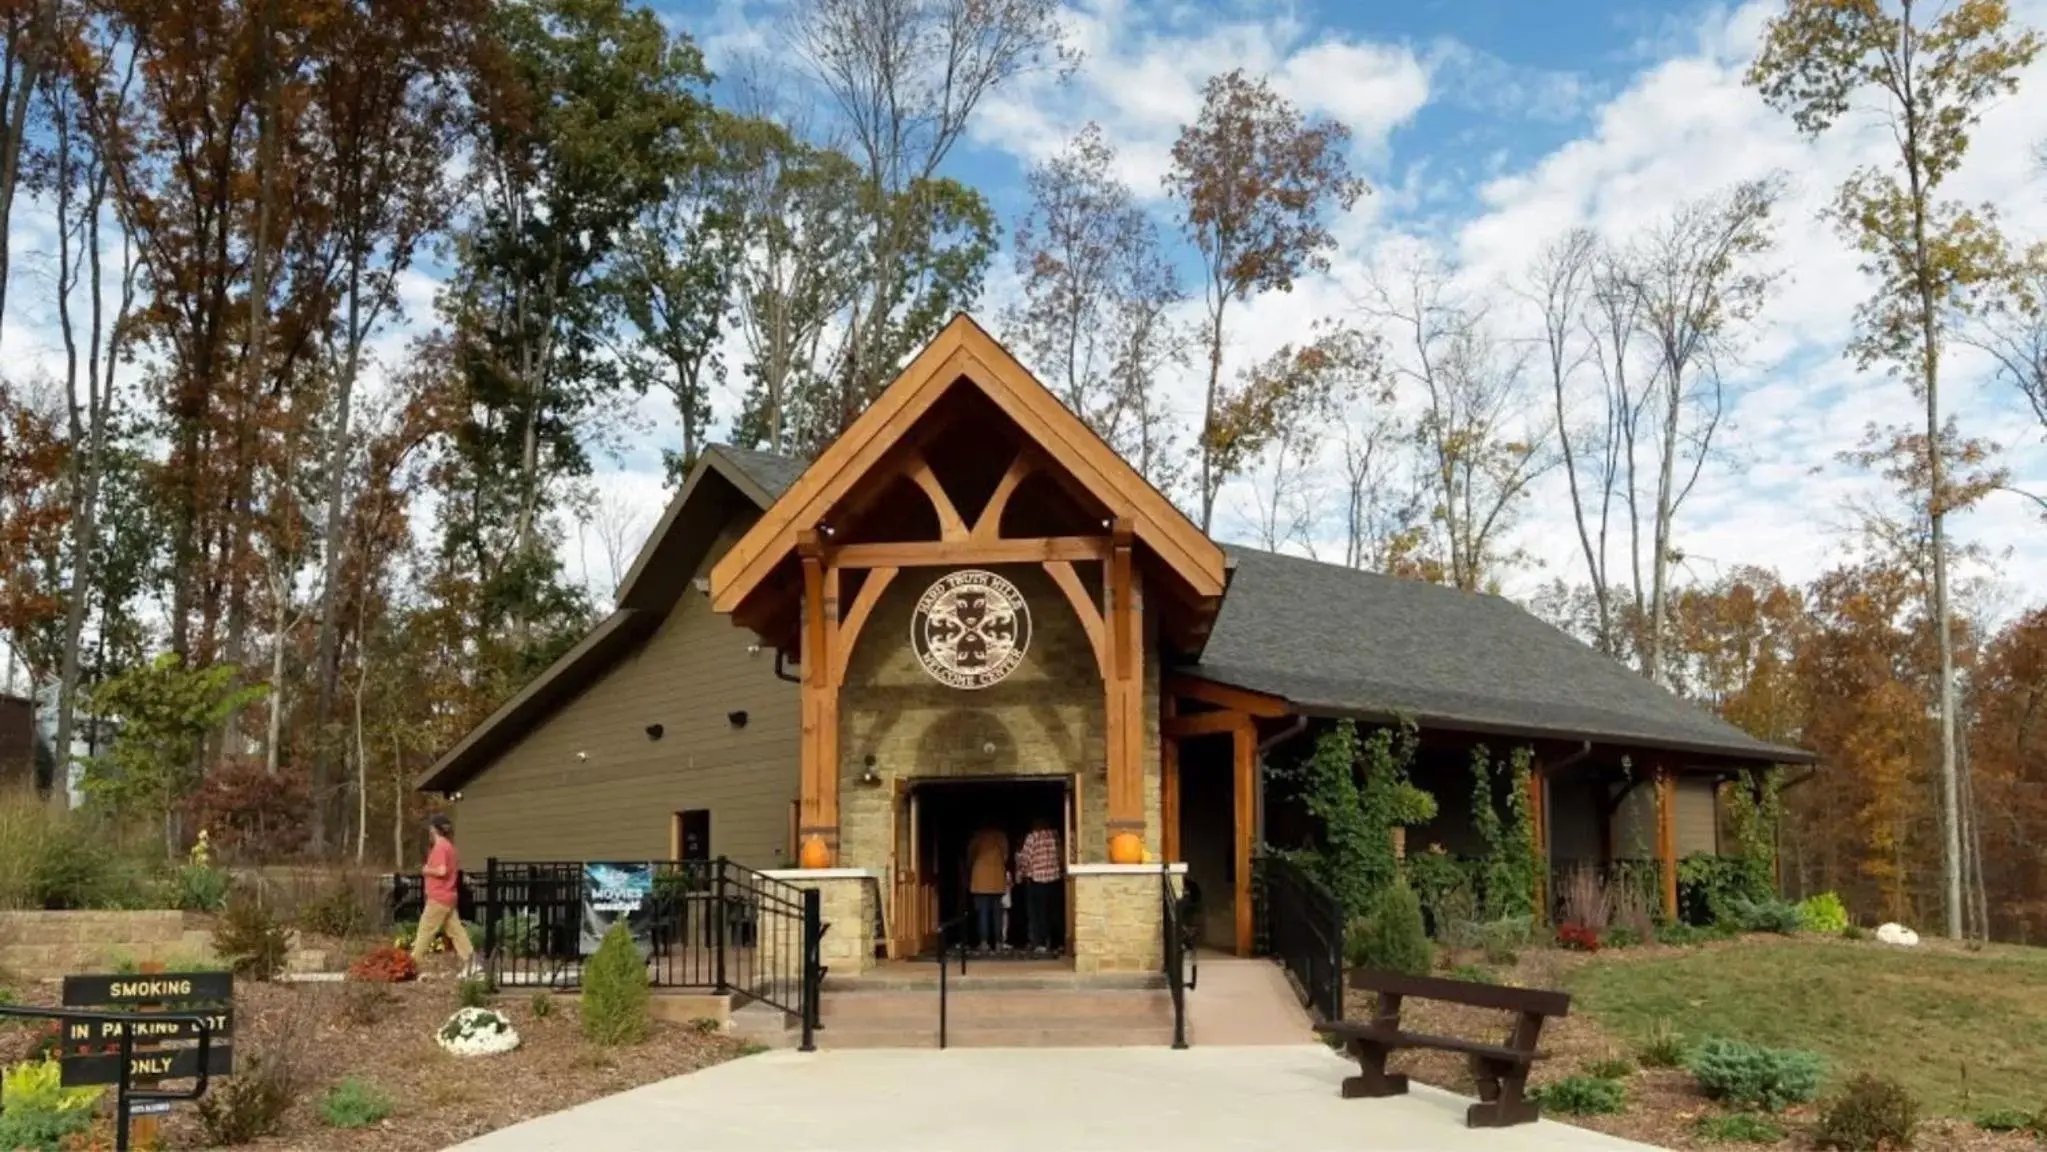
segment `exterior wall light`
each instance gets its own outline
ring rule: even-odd
[[[876,757],[870,753],[864,759],[864,769],[860,779],[862,784],[870,786],[881,784],[881,778],[878,772]]]

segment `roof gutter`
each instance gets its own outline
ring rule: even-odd
[[[1543,766],[1543,771],[1547,773],[1554,772],[1571,767],[1590,756],[1593,744],[1591,740],[1582,740],[1580,749],[1551,764]]]

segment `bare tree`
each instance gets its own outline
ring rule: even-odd
[[[1725,412],[1720,365],[1764,304],[1773,276],[1755,266],[1772,245],[1768,218],[1781,194],[1780,180],[1746,181],[1723,194],[1682,204],[1640,241],[1628,260],[1629,286],[1640,302],[1640,321],[1655,360],[1659,427],[1656,441],[1657,471],[1652,501],[1650,570],[1643,672],[1660,684],[1665,680],[1665,641],[1670,565],[1681,558],[1671,542],[1676,516],[1698,480]]]
[[[1413,552],[1420,511],[1414,489],[1401,478],[1407,471],[1401,449],[1411,438],[1411,430],[1391,408],[1392,391],[1382,388],[1375,397],[1350,405],[1343,425],[1342,462],[1345,485],[1345,566],[1384,572],[1396,571],[1401,558]]]
[[[1527,354],[1495,339],[1483,311],[1458,298],[1451,286],[1451,272],[1431,254],[1410,261],[1395,281],[1375,280],[1366,310],[1393,330],[1391,365],[1394,378],[1416,392],[1422,411],[1411,432],[1421,452],[1432,520],[1439,531],[1439,569],[1425,574],[1466,589],[1478,590],[1499,566],[1518,562],[1518,555],[1498,552],[1501,535],[1514,521],[1527,488],[1553,463],[1547,424],[1523,425],[1518,419],[1529,412]]]

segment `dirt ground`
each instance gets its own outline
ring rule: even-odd
[[[439,1049],[433,1034],[458,1005],[452,981],[430,980],[387,986],[395,998],[372,1024],[354,1023],[343,1012],[347,984],[237,984],[235,1034],[238,1070],[252,1052],[295,1063],[302,1086],[280,1132],[255,1143],[252,1147],[330,1152],[430,1152],[524,1120],[740,1056],[746,1050],[724,1035],[657,1021],[647,1042],[627,1048],[597,1049],[583,1042],[573,1001],[557,998],[545,1019],[535,1017],[531,993],[505,994],[490,1004],[510,1017],[522,1040],[519,1049],[499,1056],[458,1058]],[[336,1082],[351,1074],[369,1081],[395,1104],[394,1115],[376,1124],[353,1130],[335,1130],[320,1120],[318,1102]],[[208,1147],[190,1105],[178,1105],[163,1124],[163,1147],[175,1149]],[[18,1059],[32,1041],[26,1029],[0,1038],[0,1058]],[[55,1002],[54,986],[23,991],[22,999]]]
[[[1753,1145],[1701,1141],[1694,1127],[1700,1118],[1728,1111],[1705,1097],[1683,1069],[1637,1069],[1626,1080],[1628,1107],[1623,1115],[1576,1116],[1545,1112],[1546,1118],[1673,1149],[1757,1148]],[[1540,1086],[1583,1071],[1586,1064],[1605,1059],[1635,1057],[1630,1043],[1610,1033],[1588,1014],[1580,1013],[1546,1023],[1531,1082]],[[1499,984],[1569,990],[1574,972],[1586,964],[1634,963],[1677,955],[1681,949],[1648,946],[1589,955],[1552,948],[1524,948],[1512,968],[1486,967]],[[1505,1038],[1511,1021],[1507,1014],[1408,999],[1402,1009],[1402,1029],[1430,1034],[1479,1039]],[[2022,1133],[1992,1134],[1960,1121],[1936,1120],[1923,1125],[1917,1147],[1957,1152],[2040,1149],[2040,1142]],[[1391,1070],[1406,1072],[1415,1080],[1469,1094],[1476,1088],[1463,1056],[1439,1052],[1404,1052],[1389,1061]],[[1812,1148],[1803,1130],[1813,1120],[1813,1105],[1791,1108],[1775,1118],[1792,1136],[1780,1148]],[[1373,1007],[1370,993],[1348,992],[1346,1016],[1368,1019]],[[1771,947],[1776,941],[1764,936],[1701,945],[1706,948]],[[1455,964],[1478,963],[1476,953],[1452,957]]]

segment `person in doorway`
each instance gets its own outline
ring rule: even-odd
[[[452,822],[446,814],[435,813],[427,821],[432,843],[423,869],[425,904],[415,935],[412,952],[415,962],[424,961],[437,936],[445,931],[462,963],[462,975],[467,976],[475,972],[474,950],[458,914],[459,857],[452,838]]]
[[[990,826],[980,829],[970,842],[968,856],[970,863],[969,890],[974,906],[978,934],[977,941],[982,951],[994,951],[998,948],[1003,900],[1010,884],[1008,838],[1000,829]]]
[[[1018,879],[1024,889],[1028,943],[1034,953],[1043,954],[1052,949],[1052,906],[1054,889],[1063,878],[1063,863],[1058,834],[1047,820],[1038,817],[1024,838],[1018,854]]]

